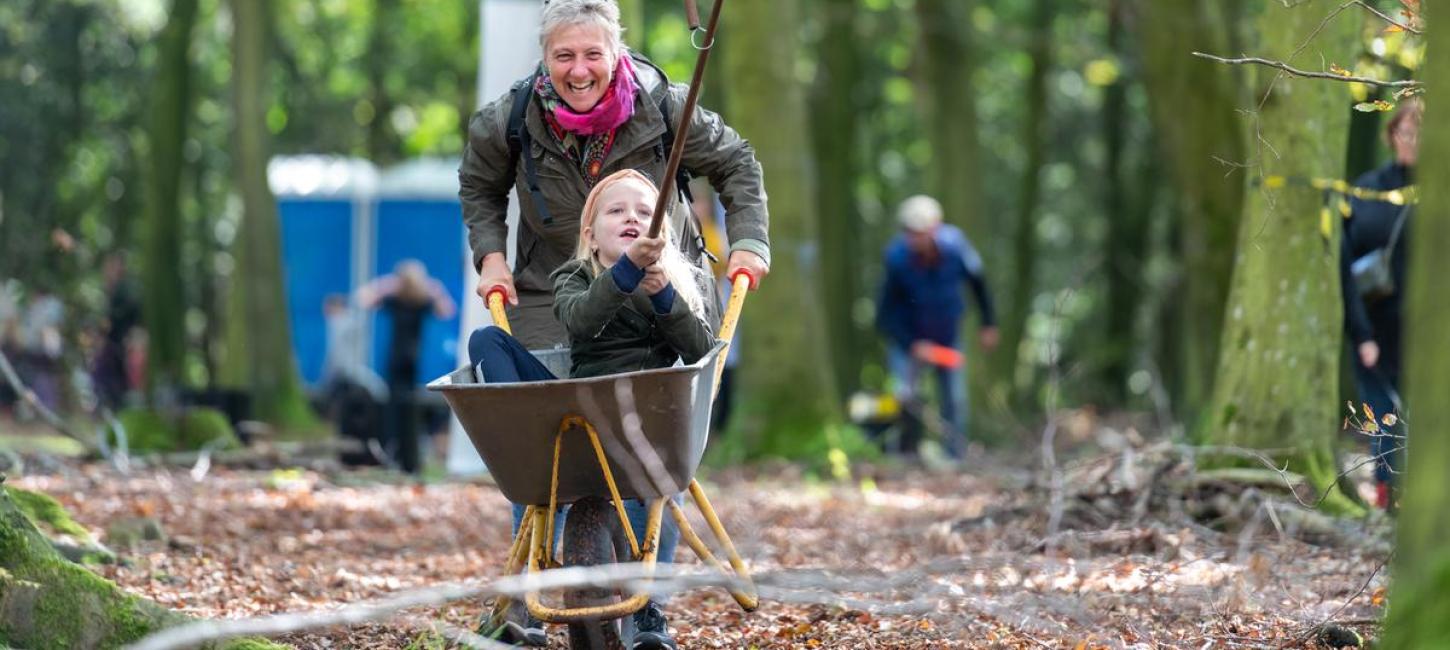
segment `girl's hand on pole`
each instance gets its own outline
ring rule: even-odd
[[[663,291],[665,287],[669,285],[669,281],[661,267],[657,264],[648,267],[644,269],[645,275],[640,283],[639,288],[644,291],[646,295],[653,296]]]
[[[666,243],[664,237],[648,237],[642,234],[631,242],[625,253],[636,267],[642,269],[647,269],[660,260]]]

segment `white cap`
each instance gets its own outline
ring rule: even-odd
[[[909,231],[916,232],[927,232],[939,225],[942,221],[943,213],[941,204],[934,198],[924,195],[915,195],[904,200],[898,208],[897,217],[902,227]]]

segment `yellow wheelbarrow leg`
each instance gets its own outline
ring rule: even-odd
[[[632,614],[643,608],[651,596],[647,587],[628,599],[608,605],[571,608],[555,608],[545,605],[536,591],[527,594],[525,601],[530,614],[543,621],[551,623],[581,623],[618,618]],[[637,558],[645,567],[646,581],[653,576],[656,563],[662,516],[665,498],[650,500],[644,547],[641,555]],[[548,544],[538,531],[544,524],[544,513],[536,513],[534,538],[528,564],[530,574],[536,574],[543,570],[544,552]]]
[[[750,573],[743,560],[739,555],[723,525],[720,521],[698,481],[692,480],[688,488],[698,507],[725,551],[735,576],[747,586],[744,590],[732,588],[728,590],[737,603],[747,612],[756,610],[759,605],[758,593]],[[724,567],[693,530],[681,509],[672,503],[673,508],[672,513],[680,527],[682,536],[695,552],[722,572],[728,574]]]

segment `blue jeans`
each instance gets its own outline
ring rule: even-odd
[[[927,364],[912,357],[909,350],[893,345],[888,345],[887,357],[888,369],[896,383],[896,394],[898,399],[904,402],[914,402],[918,400],[916,384],[923,370],[931,370],[935,376],[941,416],[947,426],[943,443],[946,451],[952,458],[960,460],[965,455],[967,443],[967,427],[969,408],[967,393],[966,363],[954,369],[944,368]]]
[[[468,344],[470,361],[478,374],[478,379],[487,383],[507,383],[525,381],[543,381],[557,379],[516,339],[495,325],[473,331]],[[657,561],[661,563],[672,563],[679,538],[679,530],[672,517],[667,514],[663,517]],[[642,541],[648,517],[648,508],[643,501],[636,499],[625,500],[625,509],[636,538]],[[556,547],[562,532],[568,506],[560,507],[560,515],[555,518],[554,542]],[[513,504],[513,532],[517,534],[525,508],[522,504]],[[682,502],[682,494],[674,497],[677,503]]]
[[[1378,421],[1380,432],[1370,435],[1370,451],[1375,460],[1374,475],[1377,482],[1396,483],[1395,476],[1400,469],[1400,459],[1405,442],[1403,425],[1388,427],[1383,424],[1383,417],[1389,413],[1400,414],[1396,404],[1399,392],[1390,379],[1379,369],[1365,368],[1352,353],[1354,375],[1360,400],[1372,408]]]

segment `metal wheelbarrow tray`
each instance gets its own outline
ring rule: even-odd
[[[427,389],[442,393],[507,499],[517,504],[548,505],[555,441],[562,424],[572,415],[590,423],[597,432],[622,497],[646,499],[675,495],[689,487],[703,454],[708,434],[717,364],[725,344],[719,343],[695,364],[580,379],[490,384],[476,382],[472,367],[461,368],[428,384]],[[589,496],[610,496],[596,453],[582,427],[572,426],[560,440],[558,503],[570,503]]]

